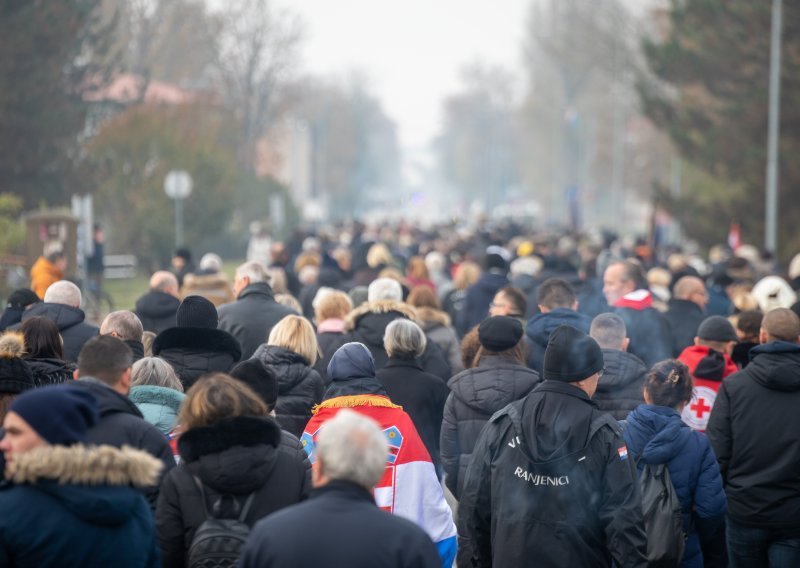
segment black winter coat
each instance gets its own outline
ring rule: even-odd
[[[688,300],[671,299],[668,303],[668,310],[663,314],[669,324],[673,343],[673,356],[678,357],[685,348],[694,345],[694,339],[700,324],[707,317],[704,311],[696,304]]]
[[[570,325],[588,335],[592,319],[585,315],[567,308],[557,308],[545,313],[541,313],[531,318],[525,326],[525,334],[529,340],[527,344],[529,352],[528,353],[527,365],[541,375],[543,370],[544,360],[544,355],[550,335],[560,325]]]
[[[464,307],[459,315],[459,319],[454,322],[459,333],[463,336],[473,327],[481,322],[489,316],[489,309],[494,297],[499,290],[510,283],[506,275],[493,272],[486,272],[471,286],[467,289],[464,302]]]
[[[175,466],[175,460],[166,438],[158,429],[144,420],[140,411],[129,399],[96,379],[89,377],[83,377],[74,384],[89,391],[95,398],[100,419],[88,432],[87,441],[94,444],[106,444],[120,448],[125,445],[145,451],[164,462],[164,468],[161,473],[162,477]],[[153,508],[158,495],[158,486],[145,489],[144,493]]]
[[[139,298],[136,302],[134,311],[141,321],[143,326],[144,331],[149,331],[158,334],[167,329],[176,326],[176,313],[180,303],[179,299],[171,295],[161,291],[150,291]]]
[[[31,317],[43,316],[55,322],[63,339],[64,359],[69,362],[76,363],[82,346],[90,339],[99,334],[99,328],[85,322],[85,313],[81,309],[61,304],[43,302],[32,305],[22,316],[22,323]],[[11,327],[18,330],[20,324]]]
[[[673,345],[671,330],[669,324],[662,314],[653,308],[647,308],[640,310],[624,307],[611,310],[622,318],[626,326],[627,335],[630,339],[628,351],[640,358],[648,369],[658,362],[672,357]]]
[[[154,356],[158,356],[170,363],[184,386],[184,390],[188,390],[201,375],[211,372],[227,372],[241,359],[241,348],[237,340],[227,332],[217,329],[182,327],[173,327],[162,332],[155,338],[152,348]]]
[[[719,463],[728,501],[728,514],[736,523],[767,529],[785,531],[788,537],[795,538],[800,537],[800,410],[800,345],[776,340],[753,349],[751,363],[744,369],[727,377],[723,380],[712,409],[706,432]]]
[[[332,344],[330,348],[334,351],[326,354],[328,363],[335,352],[334,345],[337,349],[347,342],[359,342],[365,345],[373,355],[376,370],[384,366],[389,358],[383,346],[383,339],[386,327],[394,320],[402,317],[416,321],[416,312],[409,306],[391,301],[379,301],[362,305],[349,314],[346,319],[346,327],[349,331],[342,336],[338,345]],[[419,361],[423,369],[427,372],[437,376],[446,381],[452,376],[450,366],[443,352],[434,342],[429,340]]]
[[[403,407],[404,411],[409,415],[429,453],[437,472],[441,471],[440,438],[444,406],[450,391],[439,377],[425,372],[416,360],[390,358],[385,366],[376,372],[376,378],[384,387],[391,401]]]
[[[363,488],[345,481],[331,481],[325,486],[315,489],[308,501],[273,514],[256,525],[242,553],[238,568],[318,568],[322,567],[373,568],[441,568],[441,561],[436,548],[424,531],[412,522],[379,510],[371,494]]]
[[[242,417],[222,420],[209,426],[189,429],[179,437],[178,446],[182,461],[163,481],[156,514],[156,524],[164,568],[181,568],[185,566],[186,556],[197,528],[206,520],[201,499],[201,493],[192,476],[196,476],[202,483],[209,512],[221,518],[236,518],[239,509],[232,504],[234,499],[241,506],[251,492],[255,494],[246,522],[250,526],[271,513],[307,498],[310,491],[310,476],[305,464],[300,456],[281,443],[282,433],[276,422],[270,418]],[[217,513],[212,512],[218,502]]]
[[[600,414],[583,391],[569,384],[545,380],[525,399],[511,404],[492,418],[477,442],[459,506],[459,537],[469,542],[474,566],[504,568],[527,566],[611,567],[613,559],[619,567],[645,567],[647,541],[643,526],[640,490],[633,462],[624,452],[625,442],[617,425],[608,415]]]
[[[603,349],[604,371],[598,383],[596,391],[592,398],[599,410],[609,413],[616,420],[623,420],[627,418],[628,413],[644,402],[643,397],[643,389],[647,371],[642,361],[637,357],[629,353],[613,349]]]
[[[311,410],[313,406],[321,402],[325,388],[325,383],[317,372],[309,364],[308,360],[294,352],[279,346],[263,345],[257,349],[251,358],[259,360],[274,371],[278,380],[278,398],[274,410],[276,418],[281,427],[297,437],[301,436],[306,425],[312,415]]]
[[[73,375],[76,365],[54,358],[47,358],[27,359],[26,357],[25,361],[30,369],[36,386],[44,386],[73,381]]]
[[[239,294],[237,300],[223,305],[218,308],[219,320],[218,328],[229,333],[240,342],[242,350],[242,360],[249,359],[260,345],[266,342],[272,328],[282,319],[288,315],[295,314],[293,310],[276,302],[271,287],[266,283],[253,283],[244,288]]]
[[[445,481],[447,486],[456,498],[460,497],[466,470],[469,464],[474,446],[482,428],[493,414],[512,402],[521,399],[533,389],[541,380],[538,373],[503,356],[487,355],[482,358],[477,367],[465,370],[452,378],[448,383],[451,392],[447,399],[444,410],[440,444],[443,465],[446,476]]]

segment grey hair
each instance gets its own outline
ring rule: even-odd
[[[393,279],[389,278],[378,278],[371,283],[368,288],[367,298],[368,302],[384,300],[390,300],[398,302],[402,302],[402,289],[400,283]]]
[[[531,256],[527,257],[521,257],[514,260],[510,265],[510,271],[512,276],[523,275],[535,276],[539,274],[543,267],[543,261],[538,257]]]
[[[222,260],[220,256],[214,253],[206,253],[201,259],[199,265],[199,270],[212,270],[218,272],[222,269]]]
[[[108,314],[101,324],[100,329],[100,334],[105,336],[116,332],[120,339],[125,340],[142,341],[143,326],[137,315],[130,311],[126,310],[120,310]]]
[[[421,328],[413,321],[403,318],[398,318],[388,324],[385,330],[384,339],[384,346],[387,352],[390,357],[397,357],[405,359],[413,359],[421,356],[425,350],[427,342],[427,338]]]
[[[590,329],[590,336],[595,339],[600,347],[604,349],[620,349],[620,346],[627,336],[626,326],[623,320],[619,315],[610,313],[605,313],[597,316],[593,319]]]
[[[445,256],[441,252],[437,251],[431,251],[426,255],[424,260],[426,266],[431,273],[440,273],[445,269],[447,260]]]
[[[142,386],[146,385],[163,387],[172,389],[180,392],[184,392],[183,386],[176,374],[172,366],[164,360],[158,357],[146,357],[137,361],[133,364],[131,378],[131,386]]]
[[[325,423],[318,434],[316,448],[317,456],[321,461],[322,471],[329,479],[349,481],[357,484],[371,491],[384,474],[388,452],[388,445],[384,434],[375,421],[348,409],[342,409],[336,416]]]
[[[47,288],[44,298],[44,302],[66,305],[74,307],[79,307],[82,300],[81,290],[73,283],[65,280],[61,280],[54,283]]]
[[[258,261],[249,261],[237,266],[235,273],[235,277],[237,280],[245,277],[249,278],[249,283],[269,283],[270,279],[270,276],[266,268],[262,262]]]

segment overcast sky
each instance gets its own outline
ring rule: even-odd
[[[522,75],[522,41],[529,0],[406,0],[400,3],[381,0],[274,0],[274,5],[299,15],[304,22],[303,70],[312,74],[342,78],[355,70],[366,76],[370,89],[382,102],[386,111],[397,123],[401,144],[407,149],[419,149],[439,131],[442,101],[447,95],[459,91],[459,70],[466,64],[479,60],[487,63],[500,64]]]

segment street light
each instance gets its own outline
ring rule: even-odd
[[[175,200],[175,246],[178,247],[183,244],[183,200],[188,197],[191,193],[193,185],[192,179],[189,173],[183,170],[172,170],[166,176],[164,182],[164,188],[166,195],[170,198]]]
[[[766,179],[767,184],[766,193],[765,248],[772,253],[777,253],[777,219],[778,197],[778,155],[780,86],[781,52],[782,0],[773,0],[772,9],[771,32],[771,54],[770,59],[769,82],[768,150]]]

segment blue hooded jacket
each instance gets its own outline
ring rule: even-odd
[[[689,534],[681,566],[702,568],[704,564],[701,542],[705,551],[713,546],[705,543],[719,535],[718,530],[723,524],[727,504],[722,480],[716,458],[705,435],[693,430],[683,422],[679,413],[674,408],[642,404],[632,411],[623,425],[624,435],[631,457],[635,460],[640,474],[645,464],[667,464],[671,479],[684,513],[685,526],[689,527]]]
[[[560,325],[569,325],[588,335],[592,319],[586,315],[567,308],[556,308],[548,312],[535,315],[527,323],[525,331],[529,350],[527,366],[542,375],[543,371],[544,355],[550,335]]]
[[[333,355],[327,369],[328,375],[331,379],[331,383],[324,395],[323,400],[327,400],[335,397],[368,394],[374,394],[388,397],[386,390],[376,378],[374,358],[369,350],[364,344],[357,342],[349,342],[340,347]]]

